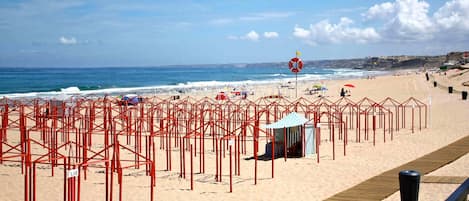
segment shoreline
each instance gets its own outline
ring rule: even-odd
[[[75,86],[71,86],[64,88],[59,91],[28,92],[20,93],[14,93],[0,94],[0,97],[5,97],[13,99],[32,99],[37,98],[54,99],[65,99],[72,96],[83,97],[102,97],[106,95],[111,96],[130,94],[137,94],[142,96],[163,95],[182,95],[190,93],[195,93],[207,91],[217,91],[224,90],[227,88],[238,88],[254,86],[261,86],[278,85],[290,82],[294,82],[295,78],[292,73],[286,72],[287,77],[280,76],[280,78],[257,80],[227,81],[218,81],[214,80],[210,81],[200,81],[180,83],[172,85],[138,86],[140,87],[111,88],[87,90],[81,90]],[[324,68],[319,69],[333,70],[335,74],[305,74],[299,73],[298,83],[313,82],[319,82],[327,80],[334,80],[355,79],[370,76],[380,76],[388,74],[393,71],[377,71],[335,68],[334,69]],[[341,75],[342,71],[346,71],[346,75]],[[347,71],[358,73],[359,75],[354,74]],[[324,78],[317,78],[322,76]]]

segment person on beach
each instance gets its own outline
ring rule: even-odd
[[[341,88],[340,95],[341,97],[345,97],[345,92],[344,88]]]

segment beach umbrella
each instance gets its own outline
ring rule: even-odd
[[[354,88],[356,87],[352,84],[345,84],[344,86],[347,87]]]
[[[323,86],[321,84],[315,84],[311,87],[313,88],[317,88],[319,89]]]
[[[218,100],[227,100],[228,98],[225,94],[224,92],[219,92],[216,97],[215,99]]]

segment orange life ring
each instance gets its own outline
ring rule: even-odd
[[[290,59],[288,66],[289,64],[289,68],[293,73],[297,73],[301,71],[303,67],[303,63],[301,59],[297,57]]]

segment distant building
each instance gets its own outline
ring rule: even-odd
[[[469,52],[467,51],[463,52],[451,52],[446,55],[446,57],[445,64],[449,64],[458,65],[458,64],[463,65],[467,63],[469,63]]]

